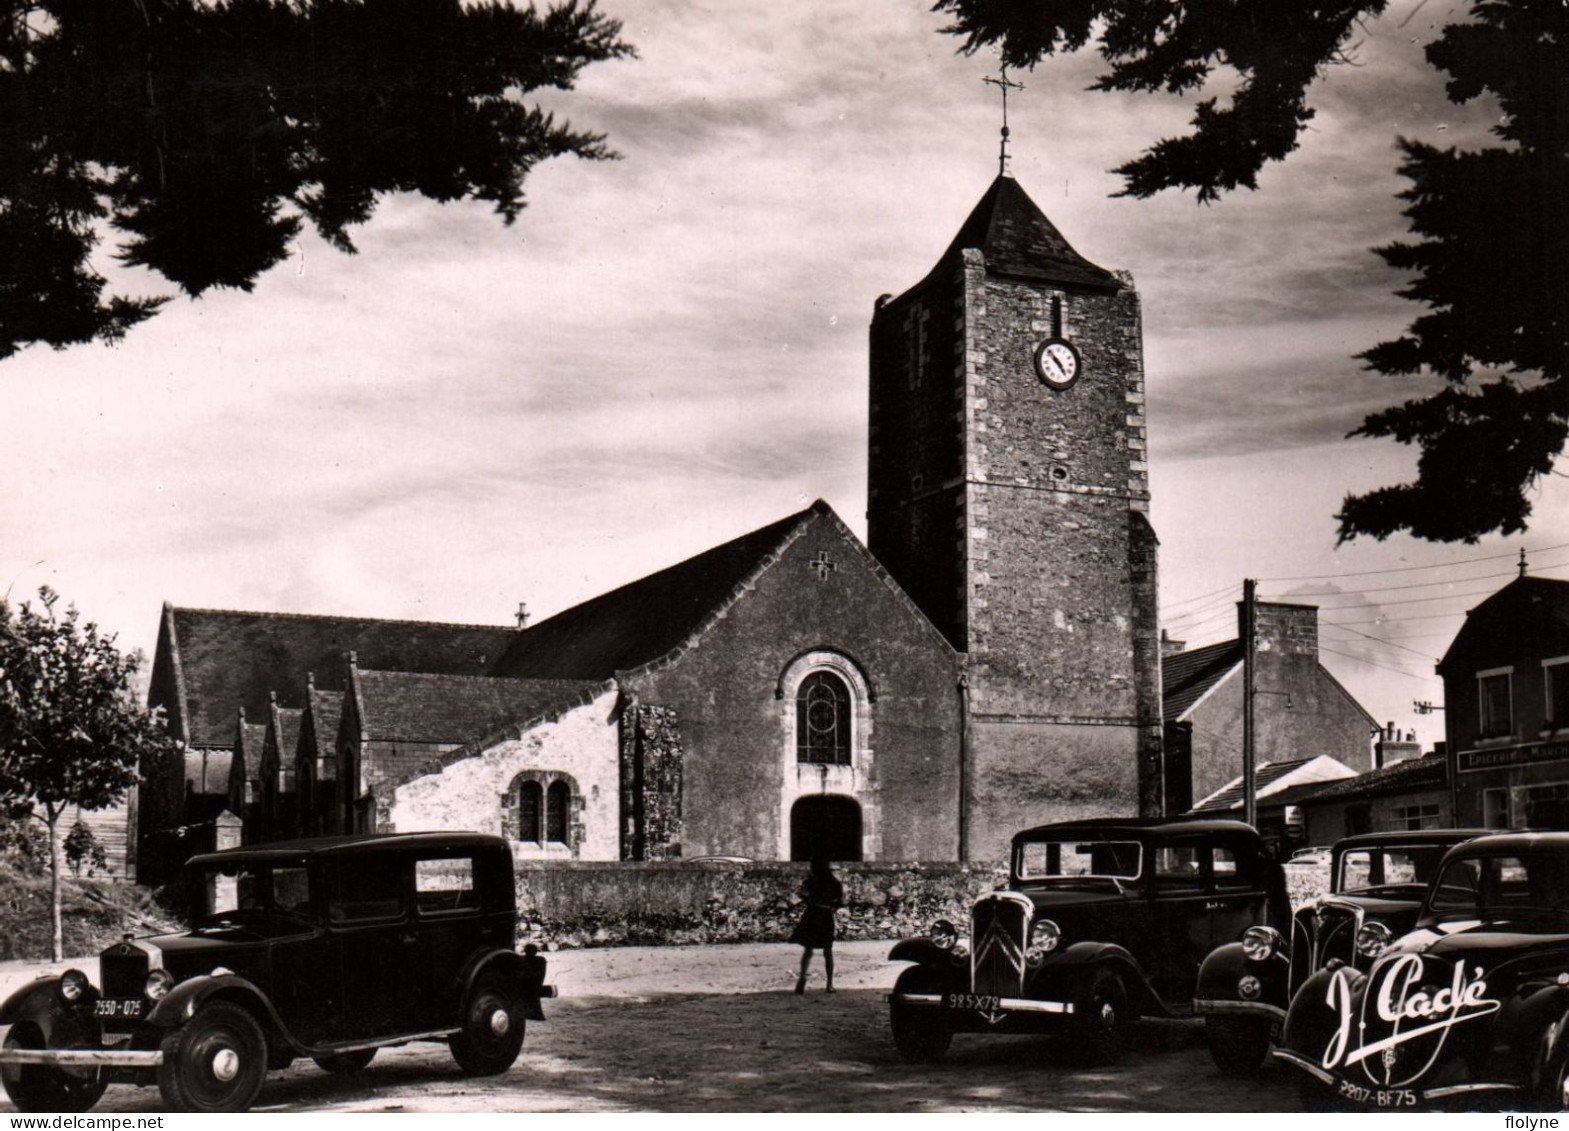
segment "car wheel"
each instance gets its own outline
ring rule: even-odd
[[[314,1062],[323,1070],[338,1075],[354,1075],[364,1070],[374,1058],[378,1050],[372,1048],[349,1052],[313,1057]]]
[[[1126,988],[1121,978],[1112,970],[1103,968],[1095,972],[1085,993],[1075,1001],[1074,1056],[1082,1063],[1096,1065],[1113,1063],[1122,1058],[1127,1048],[1128,1028],[1131,1018]]]
[[[267,1070],[267,1047],[265,1037],[252,1015],[240,1005],[219,1001],[201,1006],[189,1022],[162,1040],[163,1063],[157,1069],[158,1086],[166,1104],[175,1111],[212,1113],[243,1112],[251,1106],[262,1086]]]
[[[461,1031],[452,1036],[449,1043],[454,1060],[466,1074],[473,1076],[495,1075],[505,1072],[516,1060],[524,1043],[525,1019],[516,1004],[511,983],[497,975],[487,974],[480,977],[471,990],[464,1011]]]
[[[890,1024],[893,1041],[902,1058],[913,1063],[939,1063],[946,1055],[951,1043],[952,1034],[942,1007],[905,1005],[895,1000],[890,1002]],[[936,975],[918,966],[902,971],[896,982],[893,993],[942,993],[942,987]]]
[[[104,1074],[97,1070],[80,1070],[81,1074],[53,1066],[24,1064],[0,1066],[0,1082],[12,1103],[22,1112],[86,1112],[101,1098],[107,1084]],[[41,1049],[47,1047],[40,1030],[32,1023],[14,1026],[5,1041],[5,1047]]]
[[[1258,1072],[1265,1062],[1270,1045],[1270,1021],[1266,1018],[1208,1014],[1205,1018],[1205,1037],[1212,1059],[1221,1072],[1230,1075],[1249,1075]]]

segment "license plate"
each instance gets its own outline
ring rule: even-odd
[[[971,1010],[985,1012],[995,1012],[999,1007],[999,997],[995,995],[980,995],[965,993],[949,993],[946,997],[947,1008],[959,1010]]]
[[[134,1019],[141,1016],[143,1003],[140,999],[130,1000],[101,999],[96,1002],[94,1012],[96,1016],[106,1018]]]
[[[1417,1106],[1417,1097],[1414,1089],[1402,1088],[1380,1088],[1360,1085],[1348,1080],[1338,1080],[1337,1091],[1340,1097],[1365,1107],[1383,1109],[1413,1108]]]

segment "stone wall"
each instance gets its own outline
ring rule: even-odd
[[[661,862],[606,864],[517,862],[519,940],[559,947],[786,941],[801,912],[797,890],[807,874],[807,865],[784,863],[728,864]],[[847,898],[838,923],[840,939],[889,939],[924,933],[937,918],[946,917],[963,926],[974,898],[1006,881],[1005,867],[976,864],[866,863],[835,866]]]

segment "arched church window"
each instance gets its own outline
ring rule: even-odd
[[[546,840],[558,843],[568,843],[569,810],[571,801],[571,793],[566,781],[558,779],[551,783],[546,791]]]
[[[819,670],[811,673],[800,684],[796,697],[797,743],[798,762],[843,765],[850,765],[852,744],[852,715],[849,689],[841,678],[831,672]]]
[[[544,795],[542,785],[537,781],[528,780],[521,783],[519,791],[519,825],[518,840],[537,841],[542,840],[542,821],[544,809]]]

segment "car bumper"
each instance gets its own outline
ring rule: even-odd
[[[1020,1012],[1059,1015],[1071,1015],[1074,1011],[1073,1003],[1036,999],[998,998],[995,1011],[1010,1013]],[[944,994],[934,994],[891,993],[884,995],[886,1002],[920,1007],[944,1008]]]
[[[1286,1010],[1269,1002],[1226,999],[1193,999],[1193,1012],[1198,1015],[1221,1014],[1259,1016],[1283,1023],[1286,1016]]]
[[[5,1047],[12,1026],[0,1026],[0,1065],[18,1065],[29,1064],[65,1067],[146,1068],[155,1068],[162,1065],[164,1058],[161,1050],[103,1049],[76,1048],[42,1049]]]

